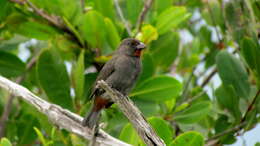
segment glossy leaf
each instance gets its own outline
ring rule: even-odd
[[[148,121],[151,125],[152,127],[158,135],[158,136],[162,138],[166,144],[169,144],[171,142],[173,135],[172,130],[170,126],[167,122],[160,118],[156,117],[152,117],[148,119]],[[133,127],[130,123],[129,123],[125,125],[120,134],[119,138],[124,141],[130,144],[135,145],[139,145],[143,146],[145,145]],[[160,130],[163,129],[165,130]]]
[[[151,25],[146,25],[142,27],[141,31],[142,32],[138,34],[137,37],[137,38],[143,42],[143,43],[148,44],[152,41],[155,40],[157,40],[158,36],[158,32],[157,32],[156,28],[155,28]]]
[[[116,28],[112,21],[108,18],[105,18],[106,32],[107,30],[106,37],[107,35],[107,40],[109,44],[113,50],[117,49],[118,46],[120,42],[120,37]]]
[[[0,74],[7,77],[16,77],[23,74],[25,71],[25,64],[16,56],[10,53],[2,51],[0,51]]]
[[[216,58],[216,60],[218,72],[222,81],[225,87],[226,86],[232,86],[239,97],[248,98],[250,90],[250,84],[249,86],[248,76],[244,66],[243,65],[239,60],[232,55],[225,51],[220,51],[222,52],[219,52]]]
[[[154,2],[154,6],[157,12],[160,13],[166,9],[172,6],[173,2],[173,0],[165,0],[161,1],[159,0],[155,0]]]
[[[10,1],[6,0],[1,0],[0,3],[1,7],[0,12],[0,25],[4,20],[12,11],[12,3]]]
[[[84,52],[86,51],[82,50],[80,54],[77,61],[76,65],[74,65],[72,76],[72,79],[76,95],[76,98],[83,98],[84,86],[85,79],[84,78],[84,73],[85,69],[84,62]]]
[[[6,138],[4,136],[2,139],[1,137],[0,145],[3,146],[12,146],[11,142]]]
[[[135,25],[137,21],[139,15],[142,9],[143,5],[143,1],[137,0],[127,0],[126,3],[126,15],[127,17],[130,21],[132,25]]]
[[[154,62],[158,67],[163,68],[168,68],[173,62],[177,56],[179,51],[179,41],[180,41],[179,37],[177,33],[167,33],[165,34],[160,36],[157,40],[153,42],[150,49],[153,59],[157,61]],[[157,55],[159,54],[165,54],[163,55]]]
[[[144,145],[143,141],[142,141],[137,133],[133,127],[129,122],[128,124],[126,124],[120,133],[119,138],[119,139],[124,141],[128,143],[128,144],[137,145]]]
[[[97,73],[89,73],[85,75],[85,80],[84,89],[85,93],[84,91],[84,97],[87,99],[89,99],[89,95],[91,94],[92,89],[94,85],[93,85],[96,79],[97,75]]]
[[[148,121],[151,125],[160,138],[164,139],[163,140],[166,144],[166,145],[170,144],[171,140],[172,141],[173,134],[172,130],[173,131],[169,123],[168,123],[164,120],[160,118],[156,117],[152,117],[148,119]]]
[[[175,115],[174,116],[174,120],[178,122],[179,123],[186,124],[190,124],[195,123],[199,121],[208,115],[212,107],[211,102],[207,101],[201,101],[203,102],[199,102],[192,105],[181,112],[180,112]]]
[[[204,144],[204,140],[203,136],[199,133],[194,131],[188,131],[190,132],[186,132],[178,136],[170,145],[171,146],[203,146]]]
[[[136,105],[145,116],[148,117],[156,115],[158,113],[159,115],[160,111],[160,107],[158,103],[154,101],[150,101],[138,99],[133,99],[133,100]]]
[[[61,105],[63,107],[71,110],[72,108],[72,100],[70,97],[70,83],[67,71],[66,70],[64,63],[58,54],[49,50],[43,51],[39,58],[37,64],[37,73],[39,82],[41,86],[47,95],[49,100],[54,103],[57,104]]]
[[[241,115],[239,107],[239,99],[234,90],[232,87],[228,87],[220,86],[216,91],[216,95],[218,103],[225,109],[226,109],[231,112],[234,117],[238,120],[241,118]]]
[[[44,146],[47,146],[47,143],[42,133],[37,127],[33,127],[33,128],[35,131],[39,139]]]
[[[77,29],[70,23],[68,19],[64,17],[63,20],[66,26],[69,28],[79,41],[82,46],[84,43],[84,41],[82,37],[78,31],[79,30],[75,30]]]
[[[138,86],[147,79],[153,76],[155,72],[155,66],[152,56],[151,57],[150,53],[144,53],[142,56],[142,71],[140,76],[136,84],[136,88]]]
[[[36,22],[28,21],[21,24],[20,24],[18,28],[16,28],[17,33],[18,33],[27,37],[35,38],[41,40],[45,40],[49,39],[54,36],[57,32],[54,28],[45,24],[43,24]]]
[[[229,28],[232,33],[234,40],[238,41],[238,42],[245,36],[245,32],[247,28],[248,27],[245,27],[241,26],[241,23],[246,23],[241,21],[244,21],[242,20],[243,18],[237,13],[242,12],[239,9],[238,5],[234,5],[235,3],[230,2],[225,4],[224,11],[225,20],[227,20],[226,23],[229,27]]]
[[[74,20],[74,18],[77,14],[78,13],[82,11],[80,4],[80,1],[62,0],[54,0],[48,1],[34,0],[30,0],[34,3],[33,4],[40,8],[44,9],[44,11],[46,11],[51,14],[54,14],[59,16],[63,16],[67,19],[70,20]]]
[[[33,116],[28,114],[29,115],[22,115],[21,119],[18,122],[17,127],[19,130],[18,129],[17,134],[20,138],[18,143],[20,144],[18,145],[28,145],[32,143],[37,137],[36,133],[35,133],[33,128],[34,126],[36,127],[40,127],[39,123],[36,117]]]
[[[87,13],[86,12],[83,18],[81,23],[80,28],[83,34],[83,38],[90,44],[92,48],[102,48],[104,44],[106,32],[106,28],[103,16],[98,12],[93,10],[92,10]]]
[[[181,23],[187,20],[191,15],[192,14],[188,13],[185,7],[172,7],[163,11],[157,18],[156,27],[158,30],[159,34],[163,34],[170,30],[171,29],[178,26]]]
[[[205,10],[202,14],[207,22],[208,23],[213,26],[218,25],[216,26],[220,26],[220,28],[224,29],[225,25],[225,21],[223,20],[225,20],[222,13],[223,13],[221,6],[221,4],[215,1],[211,1],[208,3],[208,7],[210,7],[210,9],[205,9]],[[212,19],[213,18],[215,19]]]
[[[108,19],[114,20],[115,14],[115,8],[113,4],[113,0],[94,0],[95,4],[94,8],[95,7],[103,16],[110,18]]]
[[[241,51],[246,61],[249,66],[253,71],[257,72],[258,75],[260,75],[260,59],[259,61],[258,56],[260,56],[260,51],[258,47],[260,46],[258,45],[257,47],[257,45],[253,40],[253,39],[246,37],[245,37],[242,42],[241,49]]]
[[[182,86],[177,80],[171,77],[167,76],[156,76],[158,77],[153,77],[145,81],[134,89],[130,95],[131,97],[133,96],[144,100],[155,101],[163,101],[168,100],[174,98],[178,95],[180,94]]]

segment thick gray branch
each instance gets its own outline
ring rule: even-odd
[[[105,90],[113,101],[118,105],[120,109],[129,120],[137,131],[137,132],[139,135],[144,141],[148,146],[165,146],[165,144],[162,139],[160,139],[155,132],[147,122],[143,115],[139,110],[129,98],[116,91],[112,89],[102,80],[97,82],[98,86],[99,87]]]
[[[69,111],[64,109],[57,105],[48,103],[48,102],[38,97],[32,93],[27,89],[1,76],[0,77],[0,87],[4,88],[5,89],[12,94],[19,97],[27,102],[32,105],[49,118],[52,123],[62,129],[65,129],[80,136],[84,138],[84,139],[91,140],[92,136],[92,134],[91,130],[81,125],[81,120],[82,122],[83,118]],[[103,131],[101,129],[100,132],[96,140],[101,146],[130,146],[130,145],[123,142],[114,138]]]

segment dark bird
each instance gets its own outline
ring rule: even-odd
[[[98,80],[103,80],[111,87],[123,94],[126,95],[130,92],[134,85],[141,71],[141,59],[140,61],[141,52],[146,46],[140,41],[133,38],[124,39],[113,56],[111,60],[107,62],[101,70],[96,80],[94,87],[95,87]],[[82,125],[87,126],[92,129],[96,125],[99,120],[101,111],[102,109],[110,107],[113,103],[110,101],[108,96],[103,90],[94,88],[91,97],[94,101],[90,112],[84,119]]]

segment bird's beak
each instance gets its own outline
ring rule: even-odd
[[[137,49],[143,50],[142,49],[146,48],[146,45],[144,43],[140,42],[137,46]]]

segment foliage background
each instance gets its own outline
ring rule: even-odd
[[[83,116],[88,111],[90,104],[88,97],[92,85],[99,71],[107,60],[108,61],[122,39],[129,37],[136,37],[148,45],[148,49],[144,51],[142,58],[143,66],[143,72],[136,86],[129,96],[143,112],[160,137],[169,145],[202,145],[212,142],[222,145],[235,143],[238,135],[242,135],[256,126],[259,121],[260,106],[259,91],[260,59],[259,33],[260,0],[191,0],[127,0],[43,0],[0,0],[0,74],[21,84],[41,97]],[[0,137],[8,137],[1,140],[1,145],[10,145],[8,141],[15,145],[84,145],[86,141],[66,131],[60,130],[51,124],[45,116],[37,112],[33,107],[1,90],[0,95]],[[122,140],[134,145],[143,145],[141,140],[115,104],[109,109],[103,112],[101,121],[105,123],[105,131]],[[220,76],[221,82],[219,86],[215,87],[211,79],[215,76]],[[148,2],[152,2],[150,7]]]

